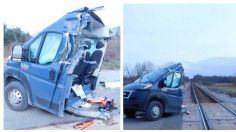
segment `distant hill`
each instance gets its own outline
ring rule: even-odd
[[[235,76],[236,74],[236,57],[220,57],[216,58],[212,58],[205,60],[194,63],[188,62],[184,62],[182,63],[185,69],[185,75],[190,76],[188,77],[193,77],[194,75],[199,74],[207,76],[217,75],[220,76]]]

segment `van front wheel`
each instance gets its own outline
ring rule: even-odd
[[[162,118],[163,112],[163,107],[161,103],[157,101],[154,101],[150,102],[145,113],[145,118],[150,121],[158,120],[161,116]]]
[[[22,83],[18,81],[13,81],[8,84],[7,85],[5,88],[4,94],[5,98],[5,100],[8,106],[12,109],[16,111],[21,111],[25,110],[28,106],[28,102],[27,95],[26,91]]]

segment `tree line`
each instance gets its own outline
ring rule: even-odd
[[[209,76],[195,75],[192,80],[195,82],[202,83],[200,84],[206,85],[210,85],[216,83],[231,83],[235,85],[236,87],[236,76]]]
[[[11,46],[17,44],[22,44],[24,43],[31,38],[31,35],[27,32],[22,31],[21,28],[17,27],[13,28],[9,28],[5,23],[4,26],[4,46]]]
[[[131,83],[142,76],[153,71],[154,69],[155,71],[155,65],[151,62],[150,62],[146,61],[148,62],[137,63],[133,66],[129,65],[125,65],[124,68],[123,84],[124,85]]]

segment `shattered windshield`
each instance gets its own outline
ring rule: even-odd
[[[142,76],[138,79],[134,82],[145,83],[153,83],[157,81],[166,71],[165,69],[161,69],[161,70],[156,71],[146,74]]]

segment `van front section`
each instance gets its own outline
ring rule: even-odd
[[[147,120],[156,120],[160,118],[163,114],[164,113],[169,113],[180,112],[182,107],[183,93],[182,94],[183,82],[183,72],[184,70],[181,63],[177,63],[154,71],[149,73],[142,76],[132,83],[128,84],[124,86],[123,94],[124,104],[124,114],[128,117],[133,117],[135,116],[137,112],[142,112]]]
[[[57,21],[43,30],[37,35],[31,39],[22,46],[16,46],[13,50],[17,48],[17,53],[13,52],[5,67],[5,79],[6,87],[11,90],[14,87],[20,86],[19,92],[23,91],[21,98],[28,98],[27,101],[20,99],[17,100],[23,101],[24,106],[20,107],[13,106],[10,99],[6,97],[8,104],[17,110],[23,110],[29,104],[48,111],[59,116],[63,116],[64,109],[75,114],[80,107],[84,99],[96,89],[96,85],[103,59],[106,49],[108,40],[111,39],[109,28],[105,26],[101,19],[94,13],[95,9],[89,9],[85,7],[68,13]],[[17,83],[13,83],[8,87],[8,81],[11,75],[14,78],[18,79]],[[11,94],[11,91],[6,90],[6,94]],[[17,95],[12,94],[12,98],[16,98]]]

